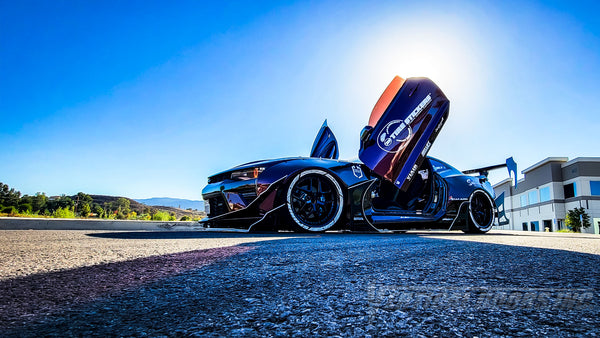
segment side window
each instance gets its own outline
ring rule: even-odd
[[[545,202],[550,200],[550,187],[545,187],[540,189],[540,202]]]
[[[529,204],[534,204],[538,203],[538,195],[537,190],[533,190],[529,192],[528,196],[529,200]]]
[[[600,181],[590,181],[590,185],[591,195],[594,196],[600,196]]]
[[[522,194],[520,198],[521,206],[522,207],[526,207],[527,205],[527,195],[523,194],[523,196]]]
[[[567,198],[571,198],[576,196],[576,187],[575,183],[572,183],[564,185],[564,193],[565,199]]]

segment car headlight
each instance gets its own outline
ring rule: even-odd
[[[258,167],[254,168],[251,168],[238,171],[235,171],[231,173],[231,179],[234,180],[246,180],[253,179],[257,178],[259,174],[263,172],[266,169],[263,167]]]

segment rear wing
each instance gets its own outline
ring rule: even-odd
[[[489,173],[489,171],[498,169],[506,167],[509,173],[509,176],[514,177],[515,184],[514,185],[516,189],[517,185],[517,164],[512,157],[511,157],[506,160],[506,163],[502,164],[495,165],[474,169],[467,170],[462,172],[464,174],[473,174],[478,173],[478,174],[487,178]]]

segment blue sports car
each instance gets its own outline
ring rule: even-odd
[[[238,229],[242,231],[265,230],[288,230],[304,232],[321,232],[331,230],[370,231],[404,231],[412,229],[459,229],[466,232],[485,233],[496,223],[503,223],[503,198],[496,198],[487,177],[488,170],[506,167],[516,175],[516,165],[511,158],[504,164],[462,172],[442,161],[426,155],[449,115],[449,101],[439,87],[428,78],[407,78],[395,77],[377,102],[360,136],[359,162],[338,160],[338,145],[335,137],[325,121],[314,142],[310,157],[296,157],[257,161],[241,165],[208,177],[208,184],[202,191],[207,217],[200,222],[205,227]]]

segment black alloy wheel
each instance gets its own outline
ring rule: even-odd
[[[290,184],[287,193],[287,205],[289,214],[296,226],[296,230],[302,231],[319,232],[328,230],[338,222],[341,216],[343,207],[343,194],[340,186],[336,179],[330,174],[322,170],[316,169],[303,171],[295,177]]]
[[[471,194],[469,201],[469,232],[484,233],[490,230],[493,224],[495,215],[494,208],[494,204],[488,194],[481,190],[477,190]]]

